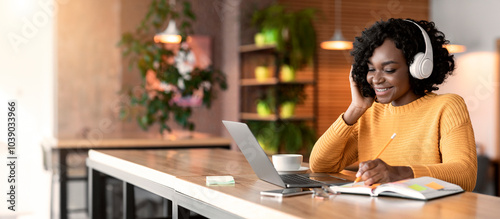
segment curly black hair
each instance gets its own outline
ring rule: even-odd
[[[368,66],[367,63],[376,48],[383,44],[386,39],[391,39],[395,44],[398,49],[402,50],[408,66],[414,61],[414,56],[419,52],[425,52],[425,43],[420,29],[414,24],[403,19],[396,19],[392,18],[388,20],[376,22],[373,26],[363,31],[361,35],[355,38],[354,47],[351,54],[354,58],[352,73],[354,81],[357,83],[363,96],[368,97],[375,97],[375,93],[367,81]],[[434,67],[432,73],[428,78],[420,80],[415,78],[410,75],[410,85],[413,91],[417,95],[422,96],[434,90],[438,90],[437,85],[442,84],[447,77],[452,74],[455,67],[454,58],[443,45],[450,43],[445,39],[445,35],[440,31],[436,29],[434,22],[430,22],[423,20],[418,22],[411,19],[407,19],[419,24],[428,34],[432,43]]]

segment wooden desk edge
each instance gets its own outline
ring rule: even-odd
[[[221,137],[215,137],[211,138],[195,138],[174,140],[152,139],[103,139],[94,141],[86,139],[71,139],[59,140],[56,145],[53,146],[54,149],[74,149],[107,148],[128,148],[151,147],[216,147],[227,146],[229,147],[232,141],[230,139]]]

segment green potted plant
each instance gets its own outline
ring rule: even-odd
[[[316,36],[312,22],[315,16],[315,10],[310,8],[305,9],[298,11],[289,11],[284,6],[277,4],[272,5],[272,6],[253,12],[252,23],[261,31],[255,35],[255,41],[257,46],[266,45],[275,45],[278,60],[279,74],[280,82],[290,82],[295,81],[295,72],[307,65],[312,65],[316,47]],[[264,149],[266,153],[271,154],[279,152],[294,153],[303,150],[309,151],[316,139],[316,135],[314,130],[311,125],[304,121],[292,121],[286,120],[293,116],[296,104],[302,104],[306,96],[304,89],[304,84],[296,83],[279,83],[276,87],[270,88],[257,100],[257,107],[264,109],[268,108],[274,110],[270,113],[276,113],[275,110],[279,110],[279,118],[275,121],[248,121],[249,126]],[[268,114],[268,111],[262,110]]]
[[[296,71],[288,65],[286,64],[285,64],[281,66],[280,71],[280,81],[285,82],[290,82],[295,80],[295,75]]]
[[[123,55],[129,62],[129,67],[137,66],[141,74],[141,83],[137,89],[126,91],[130,98],[130,106],[140,108],[135,115],[130,115],[129,111],[122,110],[120,116],[124,118],[136,117],[138,124],[145,130],[154,124],[159,124],[161,133],[172,130],[167,123],[172,118],[185,129],[194,130],[195,124],[189,120],[193,107],[190,101],[194,101],[201,106],[210,107],[215,94],[216,86],[224,90],[228,87],[224,73],[210,66],[204,69],[194,68],[188,72],[184,72],[178,67],[176,59],[181,54],[188,54],[190,48],[184,47],[188,35],[191,31],[191,21],[195,21],[195,16],[188,1],[182,3],[182,13],[177,12],[175,8],[166,0],[153,0],[146,15],[135,32],[123,34],[118,45],[123,49]],[[179,31],[182,38],[180,46],[177,52],[163,44],[154,41],[154,37],[168,20],[173,19],[181,23]],[[151,77],[154,83],[150,84]]]
[[[306,95],[303,84],[286,84],[288,85],[283,85],[279,87],[278,88],[279,96],[280,116],[283,119],[292,117],[294,115],[295,107],[298,104],[302,104],[306,98]]]
[[[275,113],[276,103],[275,93],[274,89],[269,89],[265,90],[260,90],[261,93],[260,93],[259,97],[256,102],[256,110],[258,115],[262,117],[266,117],[271,115],[271,114]]]
[[[270,155],[278,153],[278,151],[280,143],[280,138],[275,135],[276,134],[276,130],[278,130],[277,123],[272,122],[248,121],[247,124],[255,136],[261,147],[262,147],[266,154]]]
[[[261,59],[257,59],[255,63],[257,65],[254,70],[254,76],[257,81],[262,82],[266,81],[273,77],[272,69],[270,68],[270,64],[268,59],[264,58],[259,58]]]
[[[280,123],[265,121],[248,121],[247,123],[252,132],[256,137],[259,143],[264,150],[268,155],[279,153],[297,153],[299,152],[308,154],[312,148],[316,140],[316,134],[313,128],[304,122],[289,122],[285,121]]]
[[[288,65],[291,70],[294,71],[301,68],[306,65],[312,64],[312,59],[315,53],[316,45],[316,36],[312,22],[315,16],[316,10],[311,8],[308,8],[294,12],[287,11],[285,7],[278,4],[273,5],[253,13],[252,22],[260,30],[260,34],[263,34],[267,44],[275,44],[282,64]]]
[[[257,81],[264,81],[268,80],[271,76],[271,74],[268,66],[264,65],[260,65],[256,67],[254,71],[255,77]]]
[[[248,125],[267,154],[274,154],[280,151],[287,153],[295,153],[304,148],[308,154],[316,139],[316,135],[314,129],[305,122],[295,121],[287,121],[286,119],[294,115],[294,109],[296,104],[302,104],[306,97],[303,84],[285,84],[274,89],[273,87],[262,92],[257,102],[257,112],[260,116],[265,117],[275,113],[277,103],[280,106],[279,109],[280,120],[276,121],[248,121]],[[276,91],[280,94],[276,96]]]
[[[282,85],[264,90],[258,91],[261,92],[256,102],[256,110],[259,116],[265,117],[275,113],[276,106],[279,106],[279,110],[280,118],[284,119],[292,117],[294,115],[295,105],[303,103],[307,96],[305,92],[305,84],[282,84]]]

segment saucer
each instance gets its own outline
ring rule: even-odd
[[[298,170],[282,171],[278,171],[280,170],[276,171],[280,174],[291,174],[304,173],[308,172],[306,171],[309,170],[309,167],[305,167],[304,166],[300,167]]]

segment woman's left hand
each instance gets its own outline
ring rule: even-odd
[[[355,177],[361,177],[361,181],[365,181],[365,185],[370,185],[378,183],[383,183],[392,182],[409,178],[413,178],[413,172],[411,168],[407,166],[390,166],[380,159],[374,159],[376,160],[371,160],[359,163],[359,169]]]

